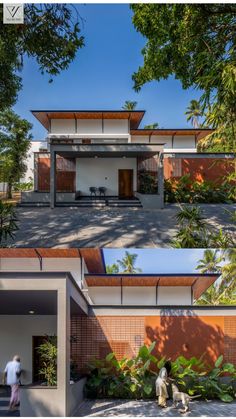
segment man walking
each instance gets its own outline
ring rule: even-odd
[[[20,380],[21,369],[20,358],[18,355],[15,355],[12,361],[8,362],[5,368],[4,373],[3,383],[8,385],[11,386],[11,396],[10,401],[9,410],[14,410],[16,407],[20,402],[19,392]]]

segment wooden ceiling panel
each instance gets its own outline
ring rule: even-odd
[[[193,135],[197,135],[198,139],[206,137],[208,135],[214,131],[209,129],[210,130],[202,129],[204,130],[198,129],[153,129],[155,130],[149,129],[131,129],[131,135],[143,136],[154,135],[164,135],[170,136],[174,135],[176,136],[180,135],[182,136],[187,135],[185,136]]]

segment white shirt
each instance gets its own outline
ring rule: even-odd
[[[10,385],[19,384],[20,380],[19,376],[17,376],[21,371],[21,366],[20,362],[16,361],[12,361],[8,362],[5,368],[5,371],[4,371],[7,375],[7,384]]]

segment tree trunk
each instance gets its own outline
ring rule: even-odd
[[[10,183],[8,183],[7,188],[7,199],[12,199],[12,184]]]

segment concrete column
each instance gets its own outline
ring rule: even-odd
[[[70,298],[68,295],[68,288],[67,286],[63,289],[58,290],[58,301],[57,306],[58,310],[57,317],[57,352],[58,350],[57,359],[57,387],[59,391],[61,399],[61,416],[67,416],[68,410],[68,394],[70,383]]]
[[[160,204],[161,208],[164,208],[164,171],[163,167],[164,163],[164,156],[161,152],[159,155],[158,164],[158,174],[157,172],[158,180],[158,194],[160,197]]]
[[[55,207],[56,199],[56,153],[53,149],[52,145],[51,144],[50,151],[50,207],[53,209]]]

